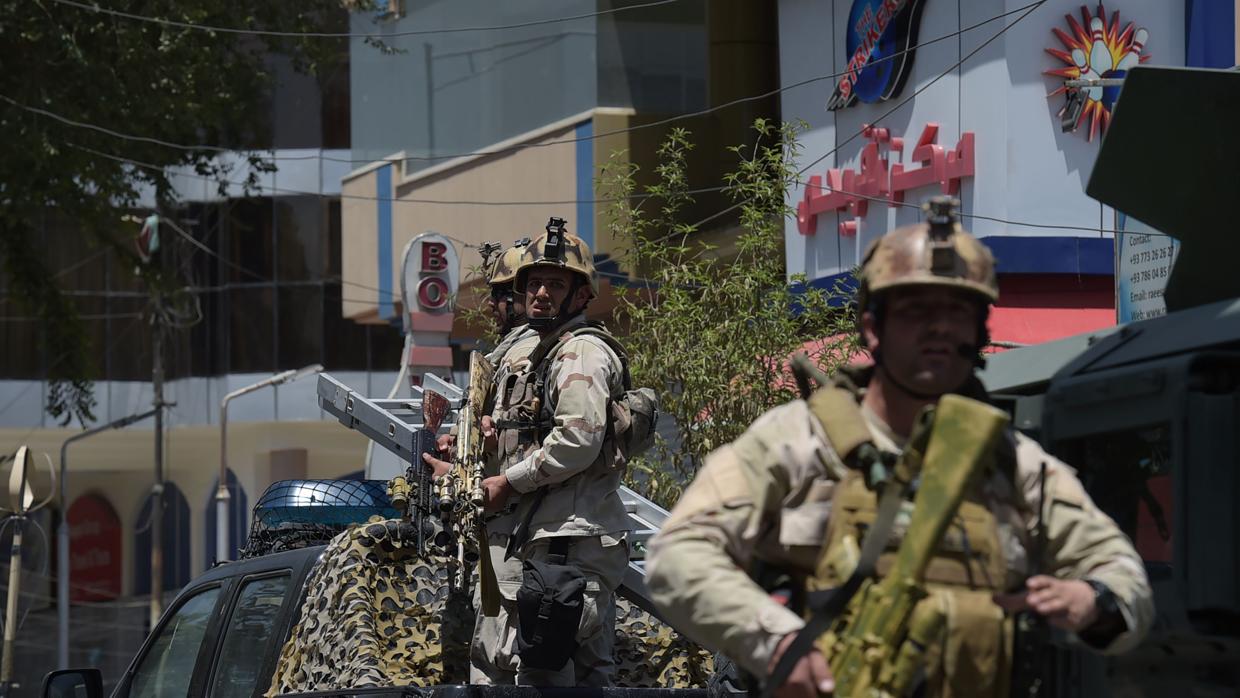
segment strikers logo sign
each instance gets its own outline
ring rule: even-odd
[[[1056,27],[1052,31],[1064,48],[1046,48],[1046,52],[1064,62],[1066,67],[1045,71],[1046,75],[1062,77],[1064,81],[1121,78],[1132,68],[1150,59],[1143,51],[1149,34],[1145,28],[1136,28],[1131,21],[1121,30],[1118,10],[1108,18],[1104,7],[1100,3],[1092,16],[1088,7],[1081,6],[1081,23],[1072,14],[1065,15],[1068,33]],[[1120,90],[1119,86],[1086,86],[1070,87],[1066,84],[1048,95],[1067,94],[1068,100],[1058,114],[1062,120],[1067,116],[1066,130],[1076,130],[1088,122],[1088,140],[1092,141],[1100,132],[1105,132],[1111,118],[1111,111]]]
[[[880,102],[889,99],[901,90],[911,69],[924,0],[855,0],[849,13],[846,40],[846,51],[849,59],[845,74],[837,85],[826,107],[832,111],[853,105],[858,100],[869,103]]]

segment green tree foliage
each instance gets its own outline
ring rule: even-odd
[[[298,70],[314,71],[348,54],[347,38],[271,36],[207,31],[113,16],[50,0],[0,0],[0,165],[0,266],[9,297],[27,313],[43,317],[51,414],[67,422],[70,418],[92,419],[93,399],[90,382],[97,365],[74,307],[61,292],[52,269],[47,269],[39,248],[64,242],[38,239],[39,221],[49,214],[80,228],[92,240],[133,258],[131,242],[136,226],[120,222],[120,212],[136,203],[143,188],[153,191],[161,209],[172,205],[173,189],[164,168],[178,165],[221,180],[230,179],[213,146],[262,149],[267,144],[273,53],[291,57]],[[295,2],[254,2],[250,0],[145,0],[113,6],[134,14],[196,25],[302,33],[344,30],[346,16],[339,0],[299,0]],[[249,179],[273,166],[260,151],[250,158]],[[151,273],[145,281],[152,287],[175,282],[174,275]],[[159,144],[155,140],[193,146],[185,149]],[[140,138],[121,138],[99,128]]]
[[[829,373],[850,354],[855,342],[845,289],[795,291],[787,280],[783,244],[785,219],[792,214],[787,195],[797,176],[790,164],[797,150],[797,127],[758,120],[753,145],[731,148],[738,160],[736,169],[726,177],[726,192],[740,213],[733,257],[695,240],[696,226],[683,221],[682,211],[691,200],[686,190],[686,154],[693,146],[686,130],[674,130],[659,149],[655,183],[639,191],[636,166],[617,155],[603,169],[600,181],[604,197],[615,199],[607,211],[608,227],[624,251],[623,264],[648,282],[645,287],[621,289],[620,316],[635,383],[660,390],[661,410],[675,419],[678,443],[659,442],[647,460],[630,471],[631,485],[666,506],[675,500],[710,451],[738,437],[756,418],[771,408],[798,396],[788,361],[806,345],[817,366]]]

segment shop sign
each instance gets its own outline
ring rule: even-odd
[[[69,508],[67,514],[70,531],[70,599],[74,602],[87,602],[111,600],[119,597],[121,589],[121,525],[113,507],[101,495],[89,494],[77,498]]]
[[[847,68],[828,102],[827,109],[833,111],[853,105],[859,100],[868,103],[882,102],[898,94],[904,85],[912,66],[923,4],[923,0],[855,0],[849,12],[845,39]]]
[[[1051,30],[1063,48],[1049,47],[1044,50],[1063,62],[1065,67],[1044,71],[1046,75],[1068,80],[1122,79],[1130,69],[1149,60],[1150,54],[1144,53],[1149,31],[1130,22],[1121,30],[1118,10],[1109,17],[1101,2],[1093,15],[1087,6],[1080,7],[1081,23],[1071,14],[1065,15],[1068,32],[1056,27]],[[1104,133],[1111,119],[1112,109],[1120,91],[1120,86],[1092,86],[1070,87],[1065,84],[1052,92],[1049,97],[1066,94],[1065,106],[1058,113],[1062,121],[1066,118],[1065,130],[1075,131],[1088,122],[1087,138],[1090,142],[1100,133]]]
[[[1130,216],[1119,214],[1116,241],[1117,268],[1116,273],[1116,297],[1117,322],[1121,324],[1166,315],[1164,290],[1179,249],[1176,239],[1161,233]]]
[[[411,312],[438,313],[451,309],[451,303],[459,282],[459,262],[455,248],[447,238],[436,233],[425,233],[413,238],[405,255],[402,289],[407,310]]]
[[[828,170],[824,178],[816,174],[809,179],[797,208],[797,226],[802,235],[815,235],[817,227],[817,216],[825,213],[846,211],[853,219],[839,223],[839,233],[845,236],[856,235],[862,219],[868,214],[870,203],[887,203],[892,207],[903,205],[910,190],[937,185],[943,194],[957,195],[963,178],[975,176],[975,133],[964,132],[955,148],[950,150],[936,143],[939,127],[937,123],[928,123],[912,150],[910,168],[900,162],[905,146],[903,138],[892,137],[888,129],[867,126],[862,134],[871,141],[861,151],[858,169],[834,168]],[[890,153],[896,153],[895,163],[891,162]]]

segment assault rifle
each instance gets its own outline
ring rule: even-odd
[[[436,433],[448,411],[448,400],[434,391],[424,391],[422,403],[422,428],[413,432],[411,458],[404,474],[392,478],[388,484],[388,493],[393,507],[402,513],[403,517],[413,523],[416,537],[416,551],[419,557],[424,557],[427,551],[427,534],[433,509],[431,494],[433,483],[433,470],[422,458],[423,453],[436,454]]]
[[[488,616],[497,616],[500,603],[498,584],[489,551],[487,534],[483,517],[484,497],[482,486],[485,453],[484,438],[481,432],[481,418],[485,413],[493,380],[494,367],[476,350],[470,356],[470,378],[463,406],[457,419],[458,429],[455,456],[451,470],[437,481],[438,508],[443,525],[442,540],[453,566],[453,583],[459,591],[466,589],[474,560],[478,563],[483,613]]]

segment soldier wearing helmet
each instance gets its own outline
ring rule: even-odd
[[[483,432],[496,437],[491,474],[484,480],[490,549],[503,597],[499,616],[477,618],[472,653],[471,679],[474,683],[601,687],[611,685],[615,623],[614,594],[627,568],[629,522],[618,492],[626,462],[615,445],[612,407],[627,389],[619,345],[601,326],[586,321],[584,310],[597,291],[591,251],[583,241],[566,231],[563,219],[551,218],[545,233],[525,247],[515,272],[516,292],[523,295],[531,334],[517,341],[497,367],[496,408],[483,421]],[[543,586],[533,587],[536,576]]]
[[[985,400],[985,390],[972,372],[986,337],[986,314],[999,295],[992,256],[982,244],[960,228],[950,200],[936,200],[926,207],[927,221],[894,230],[870,245],[860,272],[856,322],[874,365],[842,372],[807,401],[799,400],[771,409],[735,441],[712,453],[649,547],[647,585],[671,623],[706,646],[722,651],[752,676],[764,681],[804,623],[802,615],[776,600],[763,585],[777,578],[790,585],[794,599],[807,587],[832,588],[843,582],[832,561],[861,539],[877,511],[877,497],[870,481],[875,466],[894,461],[909,439],[918,413],[948,392]],[[1099,652],[1114,653],[1133,648],[1148,629],[1153,615],[1151,593],[1142,562],[1116,523],[1095,507],[1071,469],[1022,434],[1010,430],[1001,441],[983,478],[971,486],[957,514],[959,548],[944,543],[934,554],[924,581],[948,620],[942,644],[926,647],[924,696],[1008,696],[1012,677],[1012,612],[1037,613]],[[835,690],[826,658],[816,649],[797,657],[775,696],[815,696]]]
[[[529,238],[522,238],[491,260],[489,253],[499,247],[493,243],[484,246],[484,256],[483,265],[491,292],[487,301],[493,315],[501,341],[486,357],[492,365],[497,365],[519,340],[533,333],[527,324],[524,294],[515,292],[516,271],[522,255],[529,242]]]

